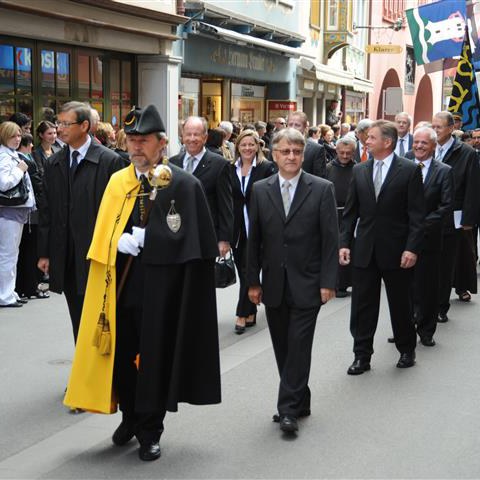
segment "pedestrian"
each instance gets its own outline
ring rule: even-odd
[[[27,223],[23,229],[22,236],[19,248],[19,253],[17,265],[16,290],[21,299],[42,299],[49,298],[48,291],[39,288],[39,284],[43,281],[42,275],[37,267],[38,257],[38,244],[37,240],[38,232],[38,209],[31,212]],[[28,172],[32,185],[36,205],[39,205],[42,189],[42,176],[37,164],[32,156],[33,138],[31,134],[26,133],[22,134],[20,145],[17,151],[19,158],[27,164],[28,168]]]
[[[473,227],[477,222],[479,201],[478,193],[479,183],[479,167],[476,153],[473,148],[453,137],[454,121],[452,114],[446,111],[435,114],[432,121],[432,126],[437,135],[437,143],[435,155],[435,159],[452,167],[453,171],[455,189],[454,196],[454,212],[447,221],[443,231],[442,246],[442,259],[440,267],[440,274],[439,313],[438,322],[445,323],[449,319],[447,315],[450,305],[451,286],[455,286],[460,300],[469,301],[472,293],[477,291],[477,284],[476,265],[472,231]]]
[[[404,157],[407,152],[411,150],[413,143],[413,135],[409,132],[412,124],[412,118],[408,113],[404,112],[399,112],[395,117],[395,123],[397,130],[398,137],[397,140],[397,144],[395,148],[395,154],[399,156]]]
[[[342,118],[343,114],[340,110],[337,114],[338,103],[338,99],[334,99],[330,101],[327,112],[326,116],[326,120],[325,123],[331,127],[332,126],[340,122]]]
[[[31,134],[32,121],[31,117],[21,112],[16,112],[10,116],[9,121],[16,123],[21,129],[22,133],[27,133]]]
[[[26,300],[21,299],[15,289],[17,270],[17,263],[20,243],[24,226],[28,221],[30,213],[36,208],[32,184],[27,171],[29,166],[18,155],[17,150],[20,144],[22,136],[21,128],[14,122],[7,121],[0,124],[0,192],[7,192],[25,180],[28,191],[28,197],[25,203],[14,206],[8,206],[0,205],[0,307],[22,307]]]
[[[171,157],[170,162],[198,178],[204,187],[212,216],[217,236],[219,251],[219,256],[224,257],[231,249],[230,243],[233,235],[233,211],[230,169],[230,164],[221,156],[209,151],[205,147],[208,135],[208,126],[206,121],[200,117],[189,117],[183,125],[182,138],[185,149],[185,154]]]
[[[280,384],[277,404],[278,414],[274,416],[274,421],[279,421],[281,431],[292,433],[298,430],[298,418],[310,415],[310,390],[308,386],[312,346],[316,321],[321,305],[335,297],[337,269],[338,224],[333,185],[329,182],[302,171],[305,138],[297,129],[288,128],[276,134],[273,140],[273,154],[279,173],[253,184],[249,215],[249,235],[247,247],[247,279],[250,301],[255,304],[265,303],[267,319],[280,378]]]
[[[364,162],[371,157],[369,153],[366,145],[366,141],[368,137],[368,132],[373,122],[369,119],[362,119],[357,125],[355,132],[355,137],[357,140],[357,147],[355,152],[354,161],[357,163]]]
[[[161,163],[166,142],[165,129],[156,107],[150,105],[144,109],[136,108],[127,115],[124,126],[132,165],[112,176],[103,197],[89,254],[91,265],[79,337],[65,400],[68,406],[104,413],[115,413],[118,400],[123,420],[112,436],[113,443],[118,446],[126,445],[135,435],[140,443],[139,458],[144,461],[157,460],[161,454],[159,443],[166,411],[176,412],[180,402],[202,405],[219,403],[221,399],[218,337],[214,274],[214,263],[218,250],[214,227],[200,180],[173,165],[169,168]],[[156,196],[145,197],[157,177],[151,174],[160,169],[165,188],[156,190]],[[133,261],[122,290],[120,284],[129,256]],[[99,339],[96,335],[99,319],[104,333]],[[107,338],[111,336],[111,350],[105,348]],[[92,346],[93,337],[101,341]]]
[[[257,181],[268,177],[275,173],[275,167],[273,163],[265,159],[258,134],[252,130],[245,130],[237,137],[236,150],[236,160],[232,167],[232,186],[234,221],[233,238],[233,254],[239,277],[239,297],[236,310],[235,332],[242,335],[248,327],[253,327],[256,323],[257,306],[248,299],[248,286],[246,282],[246,261],[247,254],[246,250],[249,225],[249,211],[250,201],[253,184]]]
[[[51,291],[65,294],[71,320],[74,340],[76,343],[84,297],[89,265],[86,256],[92,237],[96,217],[102,196],[110,176],[124,165],[120,157],[113,152],[93,140],[89,134],[91,109],[84,103],[72,101],[63,105],[58,116],[58,129],[62,138],[69,146],[52,155],[45,166],[39,216],[39,256],[38,267],[44,274],[49,274]]]
[[[447,165],[434,159],[437,137],[434,129],[423,127],[414,131],[413,140],[413,152],[416,164],[421,166],[425,200],[425,240],[417,262],[414,268],[414,287],[413,292],[414,320],[416,324],[416,330],[422,344],[430,347],[435,345],[434,334],[436,330],[439,306],[439,275],[441,260],[443,229],[446,220],[452,217],[454,197],[454,183],[452,169]]]
[[[422,179],[420,169],[410,160],[397,156],[394,151],[397,140],[397,131],[394,123],[381,120],[374,122],[369,130],[366,144],[374,159],[355,165],[344,210],[339,256],[340,265],[352,264],[352,295],[350,329],[354,342],[354,360],[347,373],[351,375],[361,374],[370,369],[370,360],[373,353],[373,342],[379,316],[381,280],[385,283],[396,347],[400,353],[397,368],[411,368],[415,362],[416,334],[412,321],[410,294],[413,278],[413,269],[424,238],[424,200]],[[351,253],[354,232],[356,236],[354,248]]]
[[[326,179],[332,182],[335,188],[335,194],[338,214],[339,226],[340,227],[349,186],[352,176],[355,163],[353,159],[357,145],[356,141],[347,136],[339,139],[336,146],[337,158],[327,165]],[[351,265],[345,265],[343,266],[339,264],[338,269],[338,275],[336,297],[340,298],[344,298],[348,295],[347,290],[351,285]]]
[[[324,178],[326,173],[326,154],[323,146],[314,142],[306,142],[303,156],[304,158],[302,169],[306,172]],[[305,136],[308,130],[308,117],[304,112],[296,111],[289,114],[287,121],[287,127],[296,129]]]
[[[45,120],[43,120],[38,125],[36,129],[36,135],[40,142],[36,149],[32,152],[32,156],[38,168],[40,176],[43,177],[44,168],[47,161],[52,155],[61,149],[60,147],[56,145],[57,135],[57,130],[55,124]]]

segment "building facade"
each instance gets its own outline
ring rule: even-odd
[[[172,54],[173,43],[176,39],[176,27],[188,19],[176,13],[176,1],[165,0],[154,2],[127,0],[44,0],[36,2],[25,0],[5,0],[0,5],[0,119],[7,119],[15,110],[31,115],[35,123],[57,111],[62,104],[72,99],[90,102],[99,112],[102,119],[119,128],[123,119],[133,105],[153,103],[159,108],[167,126],[169,136],[175,140],[177,132],[177,119],[178,73],[181,60]]]

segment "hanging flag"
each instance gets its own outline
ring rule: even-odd
[[[437,2],[406,10],[406,15],[412,39],[416,61],[418,65],[429,63],[439,59],[451,57],[460,55],[465,30],[466,18],[466,1],[456,0],[444,0]]]
[[[478,93],[478,88],[472,60],[472,55],[468,31],[466,31],[461,56],[459,60],[450,98],[448,109],[452,114],[456,113],[462,116],[463,130],[472,130],[480,127],[480,105]]]

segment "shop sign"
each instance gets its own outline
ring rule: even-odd
[[[265,55],[257,52],[243,52],[235,50],[227,46],[223,46],[219,45],[214,51],[211,56],[212,62],[221,65],[257,71],[261,71],[271,73],[275,73],[276,69],[275,61],[273,61]]]
[[[304,79],[303,82],[303,86],[304,90],[313,90],[314,88],[314,81],[309,79]]]
[[[297,110],[297,102],[293,101],[285,100],[286,101],[278,100],[267,100],[267,117],[269,121],[273,121],[276,117],[286,117],[291,112]]]
[[[265,98],[265,87],[261,86],[253,85],[242,84],[232,83],[232,96],[246,97],[255,98]]]
[[[402,52],[403,50],[401,46],[400,45],[386,44],[388,45],[376,44],[370,44],[365,47],[365,49],[366,53],[371,54],[398,54]]]

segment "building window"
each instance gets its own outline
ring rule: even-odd
[[[319,28],[321,28],[321,17],[320,0],[311,0],[310,13],[310,25]]]
[[[405,0],[383,0],[383,19],[388,22],[395,23],[399,18],[403,18],[405,14],[406,2]]]
[[[121,128],[124,119],[132,107],[132,90],[131,73],[132,65],[131,61],[124,60],[112,59],[110,62],[110,88],[111,110],[111,122],[114,128],[117,129]]]
[[[40,49],[40,83],[41,105],[42,109],[52,109],[55,113],[61,105],[70,99],[71,93],[71,77],[70,52],[53,49]]]
[[[32,80],[32,49],[28,47],[18,46],[0,43],[0,122],[8,119],[15,111],[19,111],[32,117],[33,111]]]
[[[330,30],[338,30],[338,8],[339,10],[338,0],[328,0],[327,3],[327,29]]]

